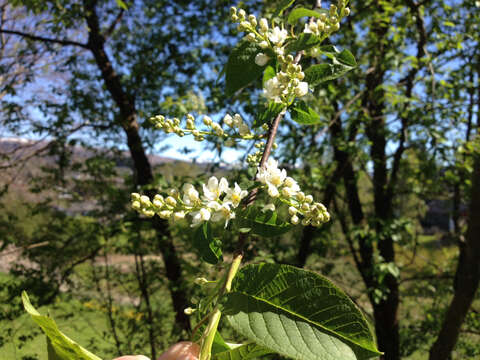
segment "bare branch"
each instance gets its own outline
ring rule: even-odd
[[[71,40],[67,39],[61,39],[49,38],[35,35],[19,31],[13,30],[4,29],[0,29],[0,34],[7,34],[20,36],[27,39],[37,41],[48,43],[52,43],[61,45],[66,46],[74,46],[81,47],[85,49],[89,49],[88,43],[86,44]]]

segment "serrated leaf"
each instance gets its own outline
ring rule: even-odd
[[[197,228],[194,234],[193,245],[197,250],[202,259],[207,262],[211,264],[217,264],[222,257],[221,245],[221,241],[213,237],[211,228],[211,224],[209,222],[205,222]]]
[[[246,360],[258,358],[267,354],[273,353],[272,351],[266,348],[261,346],[254,343],[249,343],[251,344],[246,344],[234,347],[227,351],[213,354],[213,360]]]
[[[329,280],[313,272],[285,265],[263,263],[265,264],[249,265],[241,269],[234,280],[231,293],[225,295],[224,313],[234,329],[256,343],[288,357],[304,360],[335,360],[366,359],[380,355],[377,349],[371,327],[361,312],[349,298]]]
[[[303,101],[299,101],[290,111],[291,118],[296,122],[305,125],[312,125],[317,124],[321,122],[320,116],[311,108]]]
[[[329,12],[324,9],[312,10],[301,7],[292,10],[289,15],[288,18],[287,22],[292,25],[296,24],[300,18],[305,17],[311,17],[320,18],[322,13],[325,14],[329,14],[327,13]]]
[[[263,212],[258,208],[254,206],[250,206],[245,210],[237,213],[237,222],[240,228],[247,228],[251,229],[251,233],[266,237],[272,237],[281,235],[291,230],[294,227],[289,223],[277,221],[277,213],[270,211]]]
[[[344,64],[353,68],[357,66],[357,62],[356,62],[355,58],[351,52],[345,49],[344,49],[337,55],[336,59],[340,62]]]
[[[253,125],[254,128],[257,128],[268,122],[272,121],[284,108],[285,107],[284,105],[280,103],[270,102],[266,108],[262,105],[260,105],[260,109],[255,118]]]
[[[246,86],[261,76],[263,72],[263,68],[255,64],[255,56],[261,51],[256,45],[246,41],[240,41],[230,54],[226,66],[226,92],[228,96],[232,95],[237,91]]]
[[[305,75],[305,81],[311,86],[315,86],[321,83],[338,78],[342,76],[349,71],[353,69],[353,67],[338,63],[339,64],[328,64],[325,63],[311,66],[304,71]]]
[[[37,323],[50,341],[50,348],[47,343],[49,359],[56,360],[69,360],[73,359],[80,360],[101,360],[101,359],[82,347],[62,333],[58,328],[55,322],[52,318],[40,314],[32,305],[26,292],[22,291],[22,299],[23,305],[28,314],[31,316],[35,323]]]
[[[278,5],[275,11],[274,12],[274,17],[280,16],[283,12],[295,2],[295,0],[282,0]]]
[[[297,52],[302,50],[306,50],[318,45],[321,43],[321,38],[313,34],[309,33],[301,33],[298,37],[298,38],[292,41],[291,41],[287,44],[286,49],[287,53],[293,52]]]

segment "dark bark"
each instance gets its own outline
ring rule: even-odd
[[[128,147],[134,164],[135,176],[137,185],[146,185],[153,181],[153,172],[140,137],[134,97],[127,92],[122,85],[120,77],[115,71],[111,62],[105,50],[105,39],[100,30],[99,20],[96,11],[96,0],[84,0],[85,18],[89,29],[88,46],[94,57],[97,65],[100,70],[107,89],[111,95],[120,112],[120,125],[126,134]],[[159,248],[166,267],[166,271],[173,305],[176,315],[177,326],[185,330],[190,331],[190,323],[188,317],[184,314],[184,310],[187,305],[187,297],[182,282],[180,260],[170,237],[167,223],[156,217],[152,221],[157,233]]]
[[[460,242],[459,252],[460,252],[455,278],[454,295],[447,312],[437,339],[430,350],[430,360],[445,360],[449,359],[458,339],[462,323],[463,323],[477,292],[480,281],[480,172],[480,154],[474,154],[474,167],[471,179],[472,179],[471,200],[469,208],[469,214],[468,227],[464,242]],[[477,132],[475,141],[480,141],[479,131],[480,129],[480,83],[477,89],[478,93]],[[480,59],[479,58],[477,71],[479,82],[480,82]]]

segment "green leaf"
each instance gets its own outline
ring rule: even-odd
[[[301,7],[292,10],[289,15],[288,18],[287,22],[292,25],[296,24],[300,18],[305,17],[311,17],[320,18],[321,14],[328,14],[328,11],[324,9],[312,10]]]
[[[117,6],[118,6],[122,9],[124,10],[128,10],[128,8],[124,1],[120,0],[116,0]]]
[[[288,357],[305,360],[368,359],[379,355],[371,327],[361,312],[349,298],[329,280],[313,272],[286,265],[266,264],[249,265],[241,269],[235,278],[232,287],[232,292],[225,295],[224,313],[234,329],[256,343]]]
[[[22,301],[25,309],[30,315],[37,325],[39,325],[50,341],[50,347],[47,342],[49,360],[69,360],[73,359],[80,360],[101,360],[100,358],[91,353],[63,334],[58,328],[55,322],[52,318],[40,314],[32,305],[26,292],[22,291]]]
[[[315,86],[321,83],[341,77],[349,71],[353,69],[353,67],[338,63],[336,64],[328,64],[324,63],[320,64],[311,66],[304,71],[305,75],[305,81],[311,86]]]
[[[214,354],[213,355],[213,360],[245,360],[258,358],[267,354],[273,353],[272,351],[264,347],[258,345],[254,343],[250,343],[248,344],[233,346],[232,345],[230,350]]]
[[[289,7],[296,1],[294,0],[282,0],[278,5],[274,13],[273,17],[276,17],[282,15],[283,11],[284,11]]]
[[[222,259],[221,242],[220,240],[213,237],[210,222],[205,222],[197,228],[194,234],[193,245],[199,253],[201,259],[211,264],[216,264]]]
[[[291,117],[295,122],[305,125],[312,125],[317,124],[321,122],[320,116],[311,108],[303,101],[299,101],[290,111]]]
[[[266,108],[262,105],[260,105],[260,108],[254,121],[253,126],[255,128],[262,126],[262,125],[271,121],[283,110],[285,106],[284,105],[280,103],[270,102]]]
[[[276,73],[274,67],[270,65],[268,65],[265,69],[263,75],[262,84],[266,84],[264,83],[276,76]]]
[[[240,211],[237,215],[237,222],[240,228],[249,228],[252,233],[258,235],[265,237],[272,237],[281,235],[291,230],[294,227],[289,223],[277,221],[277,213],[270,211],[263,212],[258,208],[254,206],[249,206],[246,210]]]
[[[213,342],[212,347],[212,354],[227,352],[231,350],[231,349],[228,345],[224,340],[221,335],[218,331],[216,331]]]
[[[325,45],[319,47],[319,51],[331,59],[337,62],[353,68],[357,66],[356,60],[351,52],[345,49],[340,52],[335,46],[331,45]]]
[[[254,44],[250,43],[247,41],[240,41],[237,45],[231,52],[226,65],[226,92],[228,96],[232,95],[240,89],[246,86],[261,76],[263,72],[263,68],[255,64],[255,57],[261,50]]]
[[[320,44],[321,42],[321,38],[313,34],[309,33],[301,33],[298,37],[298,38],[288,43],[288,44],[286,48],[287,53],[293,52],[297,52],[302,50],[306,50]]]
[[[336,58],[337,60],[345,65],[352,67],[352,68],[357,66],[357,62],[356,62],[355,58],[351,52],[345,49],[338,54]]]

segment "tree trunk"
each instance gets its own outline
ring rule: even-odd
[[[480,156],[477,152],[474,156],[474,166],[472,176],[471,202],[470,200],[468,227],[465,239],[465,242],[460,242],[460,251],[455,278],[454,287],[454,295],[446,314],[443,324],[437,339],[430,350],[430,360],[448,360],[457,342],[462,323],[463,323],[477,292],[480,281],[480,172]],[[480,82],[477,88],[478,93],[477,132],[475,141],[480,142]],[[477,64],[477,71],[479,82],[480,80],[480,58]]]
[[[108,90],[120,111],[121,125],[126,135],[128,147],[134,164],[136,185],[148,185],[153,179],[153,172],[140,137],[134,98],[126,92],[121,83],[121,79],[114,69],[105,50],[105,39],[101,33],[96,8],[97,0],[84,0],[85,16],[89,30],[88,47],[92,53]],[[184,310],[187,306],[187,297],[182,282],[180,260],[169,234],[168,225],[165,221],[155,217],[152,221],[157,233],[159,248],[165,264],[171,297],[176,314],[177,325],[182,329],[190,331],[190,324],[188,316],[184,314]]]

